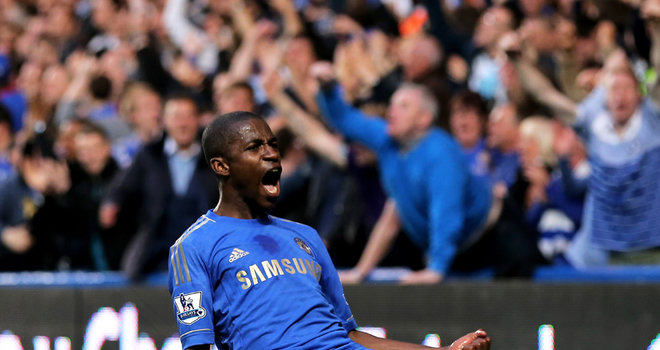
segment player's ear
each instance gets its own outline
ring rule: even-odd
[[[210,166],[212,170],[212,171],[218,175],[223,176],[225,177],[229,175],[229,166],[226,160],[222,157],[215,157],[210,159]]]

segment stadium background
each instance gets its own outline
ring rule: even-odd
[[[657,272],[641,271],[636,276],[647,276],[639,282],[625,281],[631,271],[621,271],[618,277],[611,274],[591,274],[591,282],[575,282],[556,272],[537,276],[535,281],[512,281],[506,282],[454,280],[442,285],[430,286],[400,286],[388,283],[375,283],[346,287],[345,291],[360,327],[382,327],[389,338],[421,343],[428,334],[438,334],[446,343],[476,328],[485,328],[493,338],[493,349],[527,350],[570,349],[657,349],[657,341],[653,342],[660,331],[660,304],[657,300],[660,286],[652,281]],[[117,274],[60,274],[4,274],[0,276],[2,308],[0,319],[0,348],[4,350],[25,349],[43,350],[47,349],[64,350],[57,337],[67,337],[70,341],[70,349],[139,350],[166,350],[179,349],[169,293],[159,276],[140,286],[130,285]],[[550,336],[543,342],[539,342],[539,326],[552,325],[554,329],[554,348]],[[153,340],[145,345],[137,345],[138,338]],[[589,275],[580,278],[589,281]]]
[[[591,349],[660,349],[660,341],[652,343],[660,331],[660,304],[657,300],[660,276],[656,268],[638,268],[589,272],[541,271],[532,282],[454,281],[431,287],[406,287],[380,283],[346,287],[346,293],[360,326],[386,328],[388,337],[419,343],[428,333],[438,333],[446,342],[482,326],[494,339],[493,349],[551,349],[547,343],[539,345],[539,326],[552,325],[555,331],[555,348],[568,350]],[[0,350],[27,349],[42,350],[89,349],[164,349],[164,342],[176,334],[170,297],[162,280],[149,281],[144,286],[130,286],[119,274],[49,273],[25,274],[0,274]],[[19,75],[18,64],[9,66],[16,70],[7,82],[9,90],[28,87],[29,92],[41,97],[36,102],[46,101],[36,87],[47,86],[40,77],[29,79],[30,68],[37,64],[52,68],[62,68],[58,56],[40,53],[41,46],[53,44],[47,35],[54,35],[63,42],[77,33],[50,33],[51,29],[62,29],[57,26],[42,26],[45,38],[28,29],[25,41],[14,50],[25,62],[25,81],[14,87],[14,81]],[[24,19],[40,17],[35,23],[52,18],[35,15],[49,14],[47,10],[38,8],[54,2],[44,1],[17,0],[0,2],[4,4],[34,4],[36,11],[27,13]],[[143,12],[131,11],[131,16],[157,18],[162,14],[147,7]],[[44,123],[39,118],[27,120],[29,130],[38,133]],[[88,62],[108,48],[102,47],[91,48],[85,54]],[[624,17],[625,11],[607,11],[603,8],[603,19]],[[40,116],[40,108],[33,108],[30,117],[53,118],[51,114]],[[596,6],[613,5],[617,1],[592,1]],[[130,39],[140,38],[145,33],[135,30]],[[141,348],[135,343],[140,339],[147,340],[146,347]],[[86,69],[76,69],[68,73],[84,75]],[[70,18],[85,24],[90,17]],[[138,40],[131,40],[130,44],[139,47],[145,44]],[[422,27],[415,24],[415,15],[410,23],[418,31]],[[150,31],[158,33],[160,29],[155,23]],[[625,36],[614,31],[611,39]],[[76,1],[84,5],[94,3],[90,1]],[[1,16],[17,14],[7,10]],[[121,72],[113,65],[109,72]],[[6,68],[11,60],[2,60]],[[637,48],[626,47],[630,51],[637,52]],[[71,82],[67,80],[59,93]],[[107,29],[98,28],[102,35]],[[55,89],[42,89],[52,93]],[[639,3],[633,0],[620,2]]]

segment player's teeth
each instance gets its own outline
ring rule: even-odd
[[[265,186],[266,191],[271,194],[273,194],[277,192],[277,188],[276,186],[268,185],[269,186]]]

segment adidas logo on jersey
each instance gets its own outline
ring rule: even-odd
[[[230,255],[229,260],[230,263],[243,257],[249,254],[249,252],[243,251],[241,249],[235,248],[234,249]]]

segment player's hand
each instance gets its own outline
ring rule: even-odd
[[[401,279],[400,283],[405,285],[420,284],[434,284],[439,283],[443,280],[443,275],[438,272],[434,271],[430,269],[424,269],[424,270],[412,272],[405,275]]]
[[[469,333],[458,339],[452,343],[448,349],[451,350],[489,350],[490,348],[491,339],[484,330],[480,329],[475,332]]]

